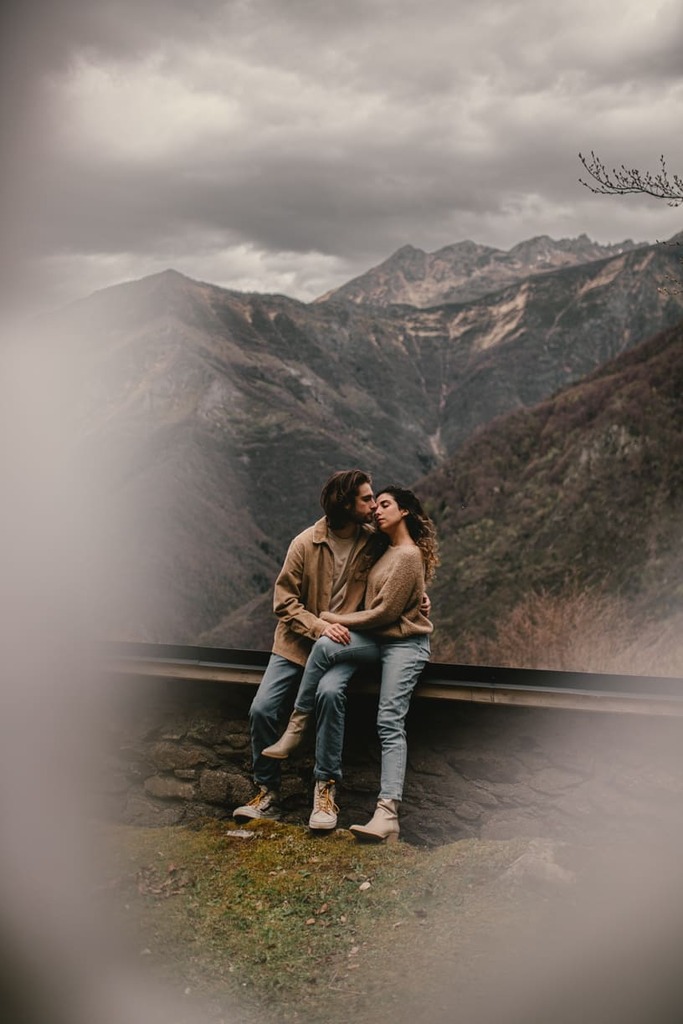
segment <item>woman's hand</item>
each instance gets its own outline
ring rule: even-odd
[[[350,643],[351,636],[348,628],[338,623],[331,623],[326,626],[321,635],[332,639],[335,643],[346,644]]]
[[[420,611],[424,616],[429,617],[431,609],[431,601],[427,593],[424,591],[421,601],[420,607]]]

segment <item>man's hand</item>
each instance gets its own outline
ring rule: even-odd
[[[325,628],[321,635],[332,639],[334,642],[347,645],[350,642],[351,636],[348,628],[338,623],[330,623]]]
[[[431,601],[427,593],[424,592],[421,602],[420,607],[420,612],[428,618],[431,610]]]

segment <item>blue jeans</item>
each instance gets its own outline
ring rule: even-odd
[[[307,661],[295,700],[295,709],[309,715],[316,707],[316,696],[320,683],[332,667],[351,663],[354,670],[362,665],[379,663],[379,644],[369,635],[351,631],[351,639],[349,644],[338,643],[327,637],[320,637],[314,644]]]
[[[352,632],[349,645],[340,644],[326,637],[320,637],[313,646],[306,664],[295,701],[295,708],[310,715],[315,709],[316,721],[316,753],[314,775],[317,780],[325,781],[332,779],[339,781],[342,777],[342,757],[348,681],[360,666],[379,663],[379,648],[377,642],[368,635]]]
[[[390,641],[383,641],[379,644],[382,672],[377,722],[377,726],[381,747],[381,778],[379,799],[402,800],[407,760],[407,748],[405,721],[414,689],[421,673],[430,656],[430,642],[427,634]]]
[[[262,756],[262,749],[276,742],[283,730],[289,711],[292,692],[302,679],[304,667],[272,653],[249,712],[255,783],[273,789],[279,789],[281,776],[281,761]],[[324,681],[315,692],[314,703],[316,715],[316,757],[314,771],[315,778],[324,781],[331,779],[340,780],[342,776],[342,753],[346,704],[346,690],[349,680],[356,670],[357,664],[350,661],[336,663],[332,659]]]
[[[304,667],[275,654],[271,654],[269,661],[249,710],[249,717],[255,782],[260,785],[265,785],[270,789],[279,789],[281,774],[280,762],[262,756],[262,749],[276,742],[281,734],[289,708],[292,693],[300,681]]]
[[[377,725],[382,752],[380,798],[401,801],[407,761],[405,722],[413,691],[421,673],[430,656],[430,641],[427,635],[379,641],[368,634],[351,632],[351,642],[346,646],[323,637],[316,641],[307,661],[295,702],[296,709],[309,714],[315,706],[318,731],[316,746],[316,779],[340,778],[347,682],[357,667],[381,663],[382,669]],[[332,699],[329,691],[334,692],[337,702],[337,713],[323,740],[320,729],[323,718],[319,705]],[[332,731],[334,735],[335,769],[326,773],[325,747],[329,744]],[[341,691],[336,674],[344,667],[351,668]]]

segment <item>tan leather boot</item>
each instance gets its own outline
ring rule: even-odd
[[[351,825],[350,830],[359,841],[372,842],[394,842],[398,840],[399,834],[398,810],[399,802],[395,800],[379,798],[373,817],[365,826],[357,825]]]
[[[285,759],[298,748],[303,739],[304,733],[311,716],[310,714],[294,710],[291,715],[285,731],[282,736],[275,744],[263,749],[262,754],[267,757],[275,759]]]

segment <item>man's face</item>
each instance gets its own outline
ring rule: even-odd
[[[360,523],[369,523],[373,522],[376,503],[370,483],[365,483],[358,488],[354,502],[350,510],[350,516],[353,522]]]

